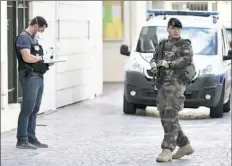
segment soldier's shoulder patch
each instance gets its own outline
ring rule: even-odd
[[[190,53],[190,49],[189,48],[185,48],[183,51],[183,53]]]

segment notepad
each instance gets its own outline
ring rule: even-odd
[[[46,59],[48,60],[44,60],[44,63],[52,64],[61,62],[65,62],[67,60],[63,59]]]

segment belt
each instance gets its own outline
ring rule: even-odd
[[[31,72],[28,73],[28,76],[38,76],[43,79],[43,75],[39,73],[31,71]]]

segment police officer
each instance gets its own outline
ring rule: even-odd
[[[23,91],[23,99],[20,113],[18,119],[17,138],[17,142],[16,147],[20,149],[29,149],[46,148],[49,146],[40,142],[36,137],[36,132],[35,134],[36,126],[36,122],[37,114],[39,111],[42,99],[44,84],[43,80],[43,76],[48,69],[48,64],[43,62],[43,50],[41,44],[40,46],[35,38],[35,34],[44,32],[48,25],[45,19],[40,16],[38,16],[31,20],[29,27],[21,32],[16,38],[15,47],[18,63],[19,78]]]
[[[193,64],[193,55],[192,48],[190,40],[181,38],[180,35],[182,27],[182,23],[176,18],[171,18],[168,22],[167,30],[169,34],[168,39],[160,42],[158,46],[150,63],[151,65],[151,70],[156,76],[156,84],[158,91],[157,104],[157,108],[160,113],[161,121],[164,131],[164,136],[163,141],[161,145],[162,151],[159,155],[156,160],[158,162],[167,162],[173,159],[178,159],[186,155],[191,155],[194,151],[187,136],[185,134],[181,128],[178,118],[178,112],[183,109],[185,100],[184,93],[187,83],[184,76],[185,71],[182,71]],[[172,154],[177,145],[179,147],[178,151],[173,155]]]

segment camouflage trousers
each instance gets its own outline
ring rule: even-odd
[[[157,101],[157,108],[160,113],[161,121],[164,131],[164,137],[161,146],[162,149],[169,149],[173,152],[176,147],[177,146],[182,147],[188,144],[189,143],[189,139],[188,138],[184,133],[180,126],[178,116],[178,112],[183,109],[184,105],[184,99],[185,101],[184,93],[186,86],[177,82],[178,81],[173,81],[169,82],[166,82],[162,83],[161,87],[159,88]]]

